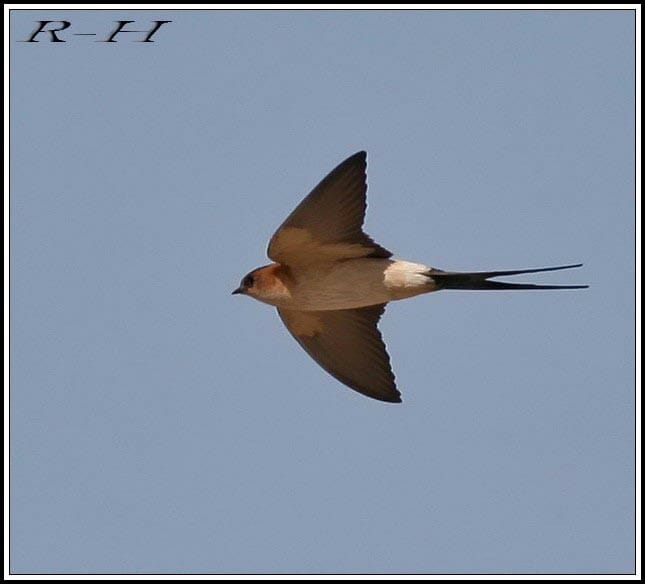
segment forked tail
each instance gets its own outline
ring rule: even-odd
[[[582,264],[560,266],[534,269],[479,272],[450,272],[434,269],[426,273],[442,288],[449,289],[476,290],[498,290],[541,289],[579,289],[588,288],[588,285],[548,285],[515,283],[491,281],[490,278],[540,272],[554,271],[580,267]]]

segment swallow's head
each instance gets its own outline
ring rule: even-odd
[[[271,264],[256,269],[248,273],[241,281],[239,287],[232,292],[232,294],[244,294],[252,297],[258,300],[271,304],[275,304],[288,293],[283,281],[282,268],[279,264]]]
[[[258,279],[256,275],[257,270],[253,270],[253,271],[247,274],[241,281],[239,287],[234,290],[231,294],[242,294],[253,295],[253,294],[258,283]]]

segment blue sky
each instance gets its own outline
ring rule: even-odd
[[[11,12],[11,568],[14,573],[627,573],[633,571],[634,247],[634,15],[630,11],[65,11],[51,9]],[[403,398],[399,406],[372,401],[344,387],[319,368],[290,337],[272,308],[230,293],[247,271],[265,263],[266,242],[280,222],[320,179],[342,159],[363,148],[368,151],[368,233],[397,256],[450,270],[512,269],[585,262],[577,271],[534,276],[527,281],[590,285],[589,290],[494,292],[445,291],[389,305],[381,325]],[[123,33],[117,43],[98,43],[75,32],[107,36],[117,20],[133,20],[144,30],[155,20],[170,20],[149,43],[130,42],[137,35]],[[71,21],[66,43],[24,43],[39,19]]]

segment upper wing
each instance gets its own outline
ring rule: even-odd
[[[366,152],[361,151],[348,158],[329,173],[293,211],[274,234],[269,243],[267,253],[270,259],[283,264],[300,264],[347,258],[370,257],[389,258],[392,253],[375,243],[362,229],[366,207]]]
[[[390,360],[378,329],[377,324],[385,308],[383,304],[354,309],[306,312],[278,308],[278,313],[289,331],[309,355],[330,374],[351,388],[369,397],[386,402],[401,402],[400,393],[397,389],[390,365]]]

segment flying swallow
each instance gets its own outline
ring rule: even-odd
[[[408,261],[391,259],[392,253],[372,240],[362,229],[366,207],[366,152],[361,151],[344,160],[313,189],[279,227],[269,242],[267,254],[274,263],[256,269],[245,276],[233,294],[244,294],[275,307],[288,330],[305,351],[325,370],[347,386],[369,397],[386,402],[401,402],[387,351],[377,326],[388,302],[444,289],[479,290],[572,289],[588,287],[512,283],[490,280],[494,277],[577,268],[579,264],[533,269],[477,272],[451,272]]]

